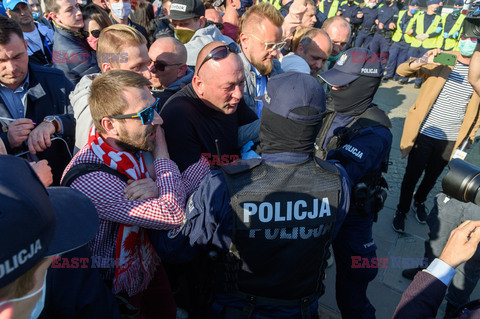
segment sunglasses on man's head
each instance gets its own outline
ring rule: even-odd
[[[200,65],[197,71],[197,77],[201,68],[205,63],[211,59],[218,60],[224,59],[228,56],[230,52],[237,54],[240,52],[240,51],[237,45],[233,42],[232,43],[219,46],[212,49],[204,59]]]
[[[90,31],[90,33],[93,37],[98,38],[99,38],[99,37],[101,30],[94,30]]]
[[[109,118],[116,119],[140,119],[143,125],[147,125],[151,123],[153,120],[155,110],[158,114],[160,111],[160,106],[159,104],[160,100],[158,97],[155,102],[141,111],[137,113],[126,114],[113,116],[109,116]]]
[[[165,68],[169,66],[175,66],[182,65],[182,63],[168,64],[165,63],[160,61],[152,61],[151,59],[151,62],[156,70],[161,72],[165,71]]]
[[[208,25],[215,25],[219,30],[223,30],[224,29],[224,25],[221,23],[215,22],[208,20],[207,21]]]

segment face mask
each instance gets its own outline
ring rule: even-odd
[[[355,1],[351,1],[349,0],[348,3],[348,4],[352,5],[354,2]]]
[[[82,0],[81,3],[81,5],[85,5],[83,6],[87,5],[87,1],[86,0]]]
[[[373,8],[375,7],[376,3],[370,3],[370,1],[367,5],[368,7],[372,9]]]
[[[251,7],[253,4],[253,0],[240,0],[241,6],[241,7],[236,9],[237,12],[240,17],[246,12],[247,8]]]
[[[381,82],[381,78],[377,78],[364,76],[360,76],[358,79],[350,83],[348,87],[340,90],[331,89],[330,93],[333,100],[333,107],[336,112],[350,116],[356,116],[362,114],[371,104],[374,96]]]
[[[111,6],[111,11],[114,16],[122,20],[126,18],[130,15],[131,11],[131,4],[129,3],[112,3]]]
[[[418,12],[418,9],[410,9],[410,13],[413,15]]]
[[[174,31],[177,39],[184,44],[188,43],[195,33],[195,31],[194,30],[184,29],[175,29]]]
[[[96,38],[92,36],[88,36],[86,39],[91,48],[96,51],[97,49],[98,38]]]
[[[40,18],[41,14],[37,12],[33,12],[32,10],[33,19],[36,20],[38,20]]]
[[[331,56],[329,56],[328,61],[333,62],[334,62],[342,55],[343,51],[341,51],[341,52],[337,54],[337,55],[333,57]]]
[[[389,6],[392,4],[392,1],[386,0],[385,3],[388,7]]]
[[[42,292],[42,296],[40,298],[37,302],[29,318],[30,319],[37,319],[42,311],[44,307],[45,300],[46,284],[46,277],[47,273],[46,271],[44,278],[42,287],[30,294],[22,297],[8,300],[0,302],[0,307],[5,304],[16,302],[28,299]]]
[[[466,57],[471,57],[473,54],[477,45],[477,42],[472,42],[472,41],[468,39],[464,40],[461,39],[459,42],[459,50],[462,55]]]

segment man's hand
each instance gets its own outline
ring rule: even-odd
[[[38,176],[45,187],[47,187],[51,185],[53,181],[53,176],[51,171],[51,167],[48,164],[47,160],[42,160],[38,162],[30,162],[30,164]]]
[[[146,178],[138,180],[128,180],[127,183],[129,184],[124,190],[126,199],[132,201],[141,201],[152,198],[159,198],[159,193],[158,188],[155,182],[150,178]]]
[[[470,259],[474,254],[480,241],[480,221],[473,221],[467,220],[451,232],[449,239],[439,258],[453,268],[455,268],[462,263]]]
[[[443,51],[439,49],[434,49],[427,51],[422,57],[418,58],[413,62],[409,65],[413,68],[423,66],[423,65],[431,63],[431,64],[440,65],[439,63],[435,63],[434,61],[434,57]]]
[[[30,153],[35,154],[43,151],[47,148],[51,146],[50,134],[56,134],[55,127],[52,123],[42,122],[32,131],[28,137],[28,142],[27,142]]]
[[[345,20],[349,22],[350,22],[350,18],[346,17]]]
[[[157,127],[155,133],[155,144],[153,152],[152,152],[155,159],[169,159],[169,155],[167,146],[163,129],[160,125],[157,125]]]
[[[391,22],[389,25],[389,29],[392,30],[394,30],[396,27],[395,23]]]
[[[413,29],[409,29],[411,30],[406,31],[407,36],[408,35],[412,35],[413,33]]]
[[[7,135],[8,140],[10,147],[15,148],[20,146],[28,137],[34,127],[34,122],[30,119],[25,118],[21,118],[14,121],[9,125]]]
[[[419,34],[416,36],[414,37],[418,40],[423,41],[428,38],[428,34],[424,33],[425,34]]]

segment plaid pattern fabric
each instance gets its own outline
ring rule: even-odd
[[[92,251],[92,262],[94,267],[108,269],[106,279],[112,280],[116,261],[115,256],[116,242],[119,224],[135,225],[149,229],[165,230],[177,228],[182,225],[185,214],[184,210],[186,198],[197,189],[201,181],[209,172],[209,163],[203,156],[198,162],[192,165],[181,174],[174,162],[168,159],[158,159],[154,161],[154,165],[156,176],[156,182],[159,192],[159,198],[153,198],[141,202],[131,201],[124,198],[124,188],[128,185],[117,177],[107,173],[99,171],[86,174],[79,177],[72,183],[71,187],[80,191],[90,198],[97,210],[100,220],[99,230],[89,245]],[[103,163],[87,145],[78,152],[66,168],[65,173],[73,166],[82,163]]]

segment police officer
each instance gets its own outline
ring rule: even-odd
[[[444,41],[442,49],[446,51],[454,50],[458,50],[458,45],[462,28],[463,22],[465,18],[465,15],[461,13],[464,4],[463,0],[457,0],[454,4],[453,10],[450,14],[442,16],[443,28],[443,35]]]
[[[337,161],[345,168],[353,186],[351,203],[348,215],[332,245],[336,263],[336,299],[343,318],[375,318],[375,309],[368,299],[366,294],[368,283],[374,279],[378,271],[375,265],[376,255],[376,246],[372,237],[372,226],[378,212],[383,206],[386,194],[383,188],[387,186],[381,174],[385,170],[392,141],[391,124],[386,114],[371,102],[381,82],[383,71],[379,59],[369,50],[362,48],[352,48],[344,53],[337,61],[333,68],[319,75],[325,82],[332,86],[331,95],[333,99],[331,107],[332,111],[324,120],[324,124],[316,140],[317,153],[320,157],[326,155],[327,160]]]
[[[352,31],[346,47],[348,49],[351,45],[354,40],[358,26],[362,23],[363,19],[363,13],[359,5],[353,0],[348,0],[341,5],[337,14],[344,18],[350,23]]]
[[[273,77],[268,81],[266,94],[262,98],[264,104],[259,134],[262,159],[255,162],[239,162],[223,167],[222,171],[212,171],[188,201],[185,224],[176,232],[167,233],[156,231],[149,235],[163,261],[179,262],[188,260],[208,251],[215,261],[212,268],[216,270],[212,279],[213,300],[206,318],[317,318],[318,298],[325,291],[322,282],[330,242],[344,219],[349,203],[349,180],[343,169],[313,157],[315,138],[320,128],[325,107],[325,96],[319,81],[308,74],[289,72]]]
[[[391,39],[396,26],[396,22],[399,12],[394,0],[385,0],[385,5],[380,8],[379,10],[377,22],[377,31],[373,37],[372,41],[370,43],[369,48],[372,52],[377,54],[381,59],[383,64],[385,65],[387,61],[390,44]]]
[[[361,10],[363,14],[363,18],[362,22],[358,28],[358,29],[355,41],[355,47],[364,47],[368,48],[369,43],[372,39],[375,32],[374,29],[376,26],[375,21],[378,17],[378,10],[379,12],[378,6],[376,0],[368,0],[365,5]]]
[[[389,53],[389,58],[386,69],[386,74],[384,78],[387,81],[393,78],[395,74],[397,66],[404,62],[413,54],[415,54],[411,49],[410,44],[413,38],[412,34],[413,32],[412,27],[416,17],[418,14],[419,4],[417,0],[413,0],[409,5],[408,10],[401,10],[398,17],[396,30],[392,38],[393,43],[390,48]],[[406,84],[408,80],[402,77],[399,83]]]
[[[438,0],[427,0],[427,13],[420,13],[416,18],[412,26],[413,33],[411,34],[415,37],[410,44],[413,50],[412,52],[417,52],[411,57],[421,57],[428,51],[435,48],[441,48],[443,43],[442,26],[442,17],[438,14],[440,7]],[[418,89],[420,88],[423,80],[422,78],[416,78],[414,87]]]
[[[318,10],[323,13],[329,18],[336,16],[340,6],[340,1],[338,0],[333,0],[331,1],[327,0],[323,0],[321,1],[320,1],[318,6]]]

